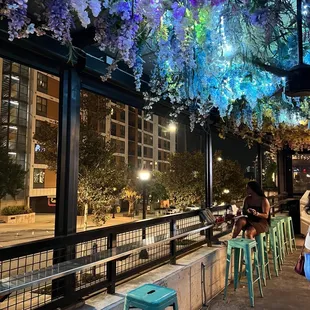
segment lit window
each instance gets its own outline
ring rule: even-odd
[[[36,188],[42,188],[44,187],[45,177],[45,170],[43,169],[39,169],[35,168],[34,170],[33,179],[33,187]]]
[[[47,100],[44,98],[37,96],[36,101],[36,113],[39,115],[43,116],[47,116]]]
[[[48,76],[43,74],[39,72],[38,71],[37,80],[37,87],[38,91],[45,93],[49,92],[48,91]]]

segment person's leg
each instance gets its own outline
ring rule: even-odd
[[[250,226],[246,231],[246,238],[254,240],[256,235],[257,235],[257,233],[256,229],[252,226]]]
[[[235,228],[234,229],[232,238],[236,238],[240,233],[243,227],[244,228],[247,224],[247,222],[245,218],[239,218],[235,224]]]

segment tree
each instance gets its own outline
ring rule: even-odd
[[[105,142],[104,138],[98,131],[100,124],[104,123],[104,120],[111,109],[106,106],[107,99],[88,92],[81,92],[81,114],[80,137],[79,164],[78,207],[83,210],[84,216],[84,230],[87,230],[87,222],[89,210],[94,214],[94,220],[98,225],[104,223],[112,201],[116,199],[126,184],[124,179],[125,171],[125,167],[121,164],[117,164],[113,153],[114,150],[110,143]],[[57,127],[53,123],[44,122],[38,129],[34,137],[38,142],[41,148],[39,155],[49,167],[51,169],[56,169],[57,147]]]
[[[186,152],[184,153],[175,153],[169,157],[170,170],[163,174],[163,183],[169,194],[171,200],[180,207],[186,207],[192,204],[199,204],[202,202],[204,195],[204,156],[201,152],[191,153]]]
[[[265,169],[263,171],[263,188],[266,189],[274,189],[276,188],[276,184],[274,180],[274,177],[277,172],[277,164],[273,157],[272,158],[271,153],[266,151],[264,154],[265,155],[264,162]]]
[[[10,195],[14,199],[20,191],[24,189],[26,171],[9,156],[5,141],[5,134],[3,130],[0,133],[0,202],[6,195]]]
[[[222,158],[222,154],[221,151],[216,151],[214,155],[213,166],[213,195],[214,201],[218,203],[218,204],[223,202],[230,203],[234,200],[242,199],[245,195],[246,184],[248,180],[244,178],[244,175],[242,171],[241,167],[238,162],[227,159],[217,160],[218,158]]]
[[[165,200],[169,198],[169,196],[166,188],[163,183],[163,173],[159,171],[153,171],[151,179],[146,186],[147,192],[150,197],[150,201],[153,203],[157,202],[161,200]]]

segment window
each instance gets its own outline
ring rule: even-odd
[[[144,157],[151,158],[153,157],[153,150],[152,148],[144,147]]]
[[[42,152],[43,152],[43,150],[39,144],[35,144],[34,151],[34,163],[38,164],[42,164],[44,163],[41,159],[39,154]]]
[[[144,144],[152,146],[153,144],[153,137],[151,135],[145,134],[144,135]]]
[[[36,101],[36,113],[39,115],[43,116],[47,116],[47,101],[46,99],[39,96],[37,96]]]
[[[129,112],[129,126],[136,127],[136,120],[137,118],[135,113]]]
[[[141,157],[142,155],[142,148],[139,144],[138,146],[138,157]]]
[[[123,110],[121,110],[120,115],[120,121],[125,122],[125,111]]]
[[[43,74],[39,72],[38,71],[37,80],[37,90],[44,93],[48,93],[48,76]]]
[[[39,169],[35,168],[34,170],[33,179],[33,187],[36,188],[44,188],[45,176],[45,170],[43,169]]]
[[[164,149],[169,151],[170,149],[170,142],[166,140],[160,139],[158,141],[158,146],[160,149]]]
[[[115,152],[117,153],[124,154],[125,152],[125,142],[120,140],[112,139],[112,144],[114,148],[115,146]]]
[[[125,126],[119,125],[118,125],[120,128],[120,137],[125,138]]]
[[[168,131],[163,128],[159,126],[158,129],[158,133],[159,137],[164,137],[162,138],[170,139],[170,134]]]
[[[116,136],[116,124],[112,122],[111,125],[111,135]]]
[[[149,132],[152,133],[153,133],[153,124],[145,120],[144,121],[144,130]]]
[[[136,141],[136,132],[135,128],[131,128],[133,127],[129,128],[129,137],[128,137],[130,141]]]

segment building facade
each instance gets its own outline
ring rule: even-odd
[[[56,190],[56,172],[51,169],[35,155],[40,150],[40,146],[34,139],[35,133],[44,121],[56,124],[58,120],[59,92],[59,78],[4,59],[0,59],[0,71],[1,123],[6,134],[6,143],[9,153],[27,172],[25,183],[25,190],[14,200],[7,196],[0,205],[4,206],[15,204],[31,206],[35,212],[53,212],[55,204]],[[114,144],[116,161],[122,161],[134,168],[164,171],[168,169],[168,155],[176,151],[176,132],[169,130],[169,120],[155,115],[148,117],[140,110],[123,104],[106,100],[110,111],[103,122],[99,123],[98,130],[106,140]]]

